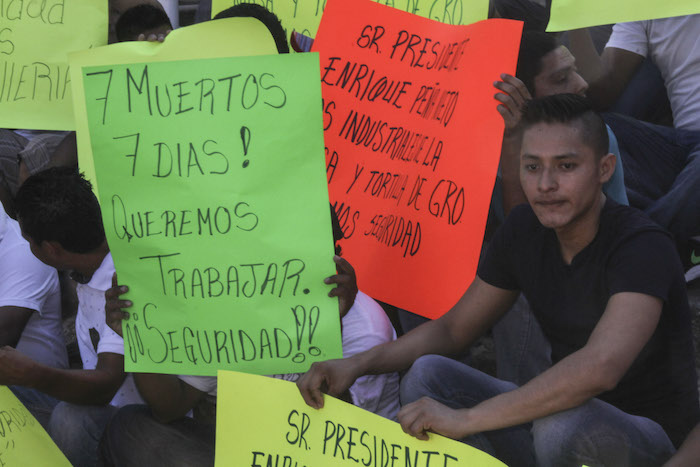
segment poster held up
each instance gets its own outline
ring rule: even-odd
[[[443,314],[458,301],[475,275],[502,144],[503,121],[496,108],[494,83],[504,73],[514,74],[523,23],[507,20],[487,20],[467,26],[451,26],[434,22],[365,0],[353,1],[329,0],[313,50],[320,52],[327,172],[330,194],[344,231],[343,251],[358,272],[359,288],[379,300],[433,319]]]
[[[337,300],[327,297],[330,288],[321,281],[335,272],[327,190],[324,174],[319,85],[318,66],[317,54],[306,54],[109,65],[83,68],[83,84],[105,230],[120,281],[130,287],[129,298],[135,305],[124,325],[126,371],[214,376],[219,367],[264,374],[303,372],[315,361],[342,356]]]

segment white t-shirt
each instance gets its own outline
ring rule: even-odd
[[[14,306],[34,310],[23,331],[17,345],[17,350],[38,362],[56,368],[68,368],[68,359],[62,329],[60,288],[56,270],[37,259],[32,253],[28,242],[22,237],[18,223],[7,215],[0,204],[0,306]]]
[[[100,266],[87,284],[78,284],[76,289],[79,302],[76,320],[76,335],[84,369],[96,369],[98,354],[107,353],[124,354],[123,338],[117,334],[106,324],[105,309],[105,291],[111,287],[111,280],[115,270],[111,253],[107,253]],[[110,404],[119,407],[130,404],[141,404],[145,403],[138,393],[131,374],[127,374],[126,379],[112,400]],[[96,339],[94,345],[90,332],[92,328]]]
[[[636,22],[620,23],[614,25],[612,34],[606,46],[626,50],[645,57],[649,55],[659,69],[664,79],[674,118],[674,127],[682,129],[700,131],[700,49],[700,14]]]
[[[362,292],[358,292],[353,306],[343,319],[343,356],[346,358],[362,352],[382,343],[388,342],[396,339],[396,333],[390,321],[379,304],[370,297]],[[350,393],[356,406],[360,407],[389,419],[395,420],[400,407],[399,400],[399,378],[397,372],[379,375],[367,375],[357,379],[350,389]],[[183,376],[179,378],[199,390],[212,395],[216,395],[217,387],[216,377],[190,376]],[[297,381],[301,374],[289,374],[287,375],[273,375],[273,377],[290,381]]]

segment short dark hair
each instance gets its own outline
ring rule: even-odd
[[[585,97],[574,94],[558,94],[532,100],[525,103],[520,123],[520,128],[523,132],[535,124],[548,123],[579,124],[583,130],[582,135],[583,142],[591,148],[597,156],[601,157],[609,152],[609,139],[606,125],[600,115],[594,111],[590,101]]]
[[[105,241],[105,236],[100,207],[91,185],[74,167],[53,167],[30,176],[19,189],[16,198],[17,215],[25,235],[29,236],[35,243],[40,244],[44,241],[56,241],[66,250],[75,253],[88,253],[99,247]]]
[[[165,25],[172,27],[170,20],[166,13],[161,9],[150,4],[141,4],[128,9],[121,15],[116,23],[115,28],[117,39],[120,42],[131,40],[146,31]]]
[[[532,96],[535,96],[535,90],[534,81],[536,76],[542,72],[542,58],[560,46],[560,44],[554,35],[542,32],[534,31],[524,31],[522,37],[516,72],[516,77],[524,83]]]
[[[279,53],[290,53],[285,31],[278,17],[264,7],[260,5],[252,3],[239,3],[231,7],[218,13],[213,19],[229,18],[234,17],[250,17],[255,18],[264,23],[267,28],[270,32],[276,44]]]

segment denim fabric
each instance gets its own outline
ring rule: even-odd
[[[112,405],[94,406],[89,406],[60,402],[55,408],[50,419],[48,431],[54,441],[74,467],[90,467],[98,465],[97,448],[105,428],[110,419],[118,409]]]
[[[618,467],[662,465],[673,453],[674,447],[668,437],[658,424],[648,419],[627,414],[600,400],[594,399],[580,406],[539,419],[530,424],[482,433],[468,437],[462,441],[493,455],[510,466],[539,466],[550,467],[614,465]],[[514,384],[497,379],[447,358],[429,354],[417,360],[404,378],[401,385],[401,404],[406,404],[427,396],[454,408],[468,408],[497,395],[518,388]]]
[[[142,405],[128,405],[120,409],[112,419],[106,429],[99,448],[101,461],[107,466],[127,467],[132,466],[155,466],[159,465],[171,467],[181,466],[185,467],[214,466],[215,425],[202,423],[190,418],[185,418],[169,423],[162,423],[154,419],[148,406]]]
[[[621,157],[625,168],[625,183],[630,205],[643,210],[654,220],[673,234],[678,242],[686,242],[689,238],[700,234],[700,190],[698,186],[700,182],[700,132],[683,130],[646,123],[618,114],[607,113],[602,116],[615,134],[619,144]]]

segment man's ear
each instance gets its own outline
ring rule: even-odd
[[[616,162],[616,157],[613,153],[608,153],[601,158],[599,162],[599,177],[602,184],[608,182],[612,176],[615,170]]]

